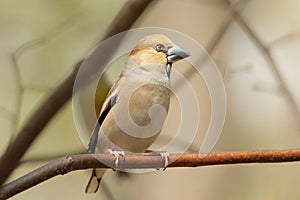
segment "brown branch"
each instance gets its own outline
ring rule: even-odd
[[[3,155],[0,159],[0,185],[2,185],[11,173],[18,165],[19,161],[32,143],[47,124],[63,105],[71,98],[72,94],[73,85],[76,77],[77,71],[82,61],[81,59],[75,66],[74,70],[54,91],[39,107],[32,115],[27,121],[14,140],[8,147]],[[151,0],[131,0],[126,2],[126,3],[121,10],[112,23],[105,35],[104,39],[105,39],[119,32],[124,31],[130,28],[136,20],[143,12],[149,4],[150,4]],[[106,61],[100,61],[104,63]],[[109,59],[109,56],[106,58]]]
[[[102,163],[106,163],[110,166],[114,166],[114,157],[109,154],[100,154],[96,155],[88,154],[82,154],[80,155],[73,155],[57,159],[5,185],[0,188],[0,199],[8,198],[40,183],[58,175],[63,175],[72,171],[93,168],[110,168]],[[169,156],[170,162],[168,168],[179,167],[195,167],[204,166],[249,163],[265,163],[288,162],[300,161],[300,149],[296,149],[292,150],[263,150],[243,152],[218,152],[206,154],[172,154]],[[119,169],[162,168],[164,164],[160,154],[130,154],[125,155],[124,159],[120,159]]]

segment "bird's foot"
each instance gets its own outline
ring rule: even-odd
[[[120,162],[120,158],[123,158],[123,160],[125,156],[125,152],[123,151],[118,151],[110,149],[108,149],[107,152],[112,155],[114,156],[114,160],[115,168],[113,170],[117,169],[119,166]]]
[[[161,156],[163,163],[163,168],[164,166],[163,170],[167,170],[166,169],[170,162],[169,153],[165,151],[159,151],[147,150],[146,153],[149,153],[151,155],[155,155],[159,154]],[[159,170],[159,168],[156,169]]]
[[[160,152],[160,155],[163,161],[164,166],[163,170],[164,172],[169,164],[170,159],[169,158],[169,153],[165,151],[161,151],[163,152]]]

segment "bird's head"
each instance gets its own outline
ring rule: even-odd
[[[182,48],[175,44],[167,37],[163,35],[159,34],[153,34],[142,38],[139,42],[131,52],[129,58],[133,60],[137,66],[141,67],[146,70],[153,72],[157,71],[162,72],[166,72],[169,76],[172,64],[177,61],[187,57],[190,55],[188,51]]]

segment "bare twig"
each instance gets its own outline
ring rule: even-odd
[[[0,188],[0,199],[8,198],[40,183],[58,175],[62,175],[72,171],[90,168],[110,168],[103,164],[104,163],[110,166],[114,166],[114,159],[113,155],[107,154],[100,154],[96,155],[90,154],[83,154],[79,155],[75,155],[63,157],[53,161],[47,164]],[[250,163],[265,163],[288,162],[300,161],[300,149],[295,149],[293,150],[263,150],[243,152],[220,152],[205,154],[172,154],[169,156],[170,162],[168,168],[175,167],[193,167],[219,165],[235,164]],[[164,162],[162,159],[160,154],[139,154],[135,155],[127,154],[121,161],[117,169],[164,168]]]
[[[279,67],[275,61],[270,50],[259,37],[251,28],[250,26],[242,16],[239,12],[239,10],[236,10],[236,12],[234,16],[236,21],[237,21],[244,30],[251,38],[264,55],[269,64],[273,70],[273,71],[279,82],[283,92],[285,93],[287,98],[291,104],[292,109],[291,109],[295,114],[297,126],[300,128],[300,106],[298,106],[296,98],[282,75],[282,74]],[[227,1],[230,5],[230,0],[226,0]]]
[[[267,46],[269,48],[273,47],[284,42],[288,42],[288,40],[296,39],[297,37],[297,40],[300,36],[300,32],[299,31],[297,32],[288,34],[281,37],[269,43]]]
[[[4,107],[0,106],[0,114],[5,118],[9,120],[13,120],[14,118],[14,113],[8,109]]]
[[[205,48],[209,54],[211,54],[213,50],[214,50],[221,40],[225,33],[229,27],[233,19],[233,17],[241,8],[248,0],[240,0],[232,4],[230,4],[228,11],[221,24],[221,25],[216,33]]]
[[[22,103],[25,90],[25,89],[29,89],[22,83],[22,76],[20,71],[20,67],[18,63],[18,61],[19,57],[30,50],[35,48],[41,45],[42,44],[50,41],[61,32],[65,30],[67,26],[69,26],[73,24],[80,15],[78,14],[77,14],[70,17],[60,24],[49,31],[44,35],[41,37],[26,42],[20,46],[11,54],[12,68],[14,72],[16,80],[15,79],[16,87],[16,94],[17,94],[15,110],[12,121],[12,136],[16,134],[18,128],[21,108]]]
[[[233,19],[233,17],[236,13],[237,10],[241,9],[241,7],[249,0],[241,0],[229,5],[227,12],[222,21],[220,26],[216,32],[212,37],[209,42],[205,48],[205,49],[210,56],[215,49],[220,42],[224,35],[224,34],[228,29]],[[199,64],[201,64],[205,63],[210,57],[206,55],[208,54],[204,54],[199,58],[200,60]],[[188,78],[195,74],[194,71],[195,70],[190,70],[184,75]],[[177,88],[179,83],[173,83],[173,88]],[[225,70],[223,69],[222,69],[220,70]]]
[[[7,178],[11,173],[17,166],[21,158],[35,139],[52,118],[63,105],[71,98],[72,94],[73,85],[76,77],[77,71],[82,61],[81,59],[76,65],[74,70],[54,91],[40,106],[27,121],[14,140],[6,150],[0,160],[0,185],[2,185]],[[142,14],[151,1],[152,0],[146,0],[142,1],[138,0],[131,0],[126,2],[126,3],[117,16],[109,28],[104,38],[105,39],[121,31],[124,31],[130,28],[138,17]]]

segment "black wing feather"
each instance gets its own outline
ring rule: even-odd
[[[110,102],[109,102],[104,110],[99,117],[96,124],[91,137],[90,140],[88,147],[88,152],[92,154],[94,154],[96,149],[98,138],[98,134],[101,126],[104,120],[111,109],[115,104],[116,102],[116,96],[114,96],[110,98]]]

